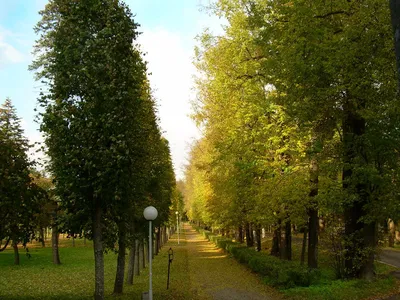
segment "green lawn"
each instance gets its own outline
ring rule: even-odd
[[[55,299],[59,300],[68,299],[92,299],[94,288],[94,258],[92,246],[89,241],[85,247],[82,240],[76,240],[76,247],[71,247],[72,243],[68,240],[63,240],[60,250],[60,256],[62,264],[58,266],[51,263],[51,248],[29,247],[31,258],[27,258],[23,249],[20,252],[21,263],[18,267],[13,265],[13,251],[9,248],[5,251],[0,253],[0,299]],[[154,299],[190,299],[187,294],[189,289],[189,279],[186,275],[187,265],[187,253],[184,240],[178,246],[176,240],[171,239],[153,261],[153,289]],[[116,297],[112,295],[116,266],[117,255],[112,252],[105,255],[105,289],[106,299],[141,299],[142,292],[148,291],[148,268],[142,270],[140,277],[135,277],[133,286],[125,285],[123,297]],[[175,258],[171,266],[171,274],[170,289],[166,290],[168,258],[168,248],[173,247]]]

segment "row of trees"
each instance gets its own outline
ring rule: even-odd
[[[199,38],[200,45],[196,50],[195,64],[200,74],[197,80],[198,95],[193,116],[205,133],[203,138],[193,145],[186,175],[187,210],[190,218],[226,231],[235,228],[241,241],[246,232],[248,243],[252,243],[252,231],[260,232],[261,227],[272,226],[274,230],[272,253],[291,260],[291,229],[294,224],[308,233],[308,267],[317,268],[319,217],[323,217],[326,225],[340,235],[341,253],[344,262],[339,271],[339,276],[372,278],[378,225],[386,224],[388,219],[397,220],[399,210],[399,114],[400,104],[397,91],[396,63],[389,7],[385,1],[319,1],[219,0],[210,8],[211,12],[227,20],[223,36],[214,36],[207,29]]]
[[[30,67],[44,86],[38,99],[40,129],[45,139],[45,149],[49,159],[47,169],[48,179],[36,177],[37,185],[30,175],[30,163],[26,156],[28,147],[19,126],[11,128],[15,143],[9,146],[4,138],[5,156],[1,155],[1,189],[0,216],[19,228],[35,219],[32,211],[25,213],[23,209],[34,207],[42,210],[42,220],[46,220],[45,206],[51,217],[35,228],[51,226],[53,234],[52,245],[58,245],[58,232],[67,232],[73,236],[82,234],[93,240],[95,263],[95,299],[104,299],[104,267],[103,252],[108,249],[118,249],[117,270],[113,293],[123,293],[126,249],[136,252],[137,240],[141,239],[146,231],[143,210],[147,205],[154,205],[160,214],[154,223],[159,237],[164,230],[160,228],[169,221],[172,198],[178,198],[168,142],[161,135],[156,116],[155,103],[150,90],[146,66],[139,46],[136,41],[139,34],[131,12],[123,2],[111,0],[85,1],[63,0],[51,0],[40,14],[42,18],[34,29],[39,36],[34,49],[35,59]],[[15,193],[27,193],[40,184],[47,200],[37,202],[31,194],[21,195]],[[8,225],[1,225],[0,238],[9,238],[17,243],[22,237],[12,235]],[[55,246],[54,253],[54,263],[61,263]],[[18,185],[3,181],[3,177],[18,181]],[[9,172],[7,165],[16,167],[15,176]],[[33,237],[34,231],[29,231],[25,241]],[[19,151],[17,158],[12,151]],[[12,216],[7,212],[15,212],[16,216]],[[0,146],[4,146],[2,137]]]

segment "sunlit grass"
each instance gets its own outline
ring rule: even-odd
[[[68,299],[92,299],[94,290],[94,257],[92,245],[88,240],[85,247],[82,240],[76,238],[75,243],[76,247],[72,247],[72,240],[66,239],[61,241],[60,256],[62,264],[58,266],[52,264],[51,248],[41,248],[36,244],[29,246],[31,259],[26,256],[22,248],[20,252],[21,262],[19,266],[13,266],[13,250],[9,248],[0,254],[0,299],[55,299],[59,300]],[[176,239],[170,239],[153,262],[153,287],[154,299],[191,299],[189,292],[189,279],[187,275],[187,251],[185,247],[185,241],[181,239],[179,247]],[[141,299],[142,293],[148,290],[148,268],[141,270],[141,275],[134,278],[134,286],[124,285],[124,296],[116,297],[120,299]],[[115,276],[117,255],[112,252],[105,255],[105,289],[106,299],[116,299],[112,294]],[[170,290],[166,289],[167,284],[168,250],[171,246],[174,251],[174,259],[171,266]]]

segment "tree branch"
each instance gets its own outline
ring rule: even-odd
[[[3,248],[0,249],[0,252],[4,251],[8,245],[10,240],[10,239],[9,237],[6,243]]]
[[[346,12],[347,11],[339,10],[341,11],[336,11],[330,12],[326,14],[322,15],[317,15],[313,17],[315,18],[325,18],[333,15],[344,14],[348,16],[350,16],[350,13]]]

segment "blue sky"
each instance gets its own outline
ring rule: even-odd
[[[209,0],[126,0],[125,2],[136,16],[135,20],[142,26],[138,29],[143,32],[139,40],[143,48],[147,52],[146,59],[149,64],[149,70],[152,74],[150,80],[158,102],[158,108],[161,126],[165,136],[169,140],[175,169],[178,177],[182,178],[185,161],[190,143],[195,139],[199,137],[199,133],[189,118],[190,110],[190,102],[194,97],[192,78],[196,71],[191,64],[195,42],[195,36],[207,27],[217,33],[221,31],[221,21],[200,10],[204,6],[209,4]],[[41,83],[34,81],[34,74],[28,71],[28,66],[32,60],[31,52],[36,38],[33,28],[40,18],[38,11],[44,8],[48,0],[0,0],[0,102],[4,102],[6,97],[10,97],[17,110],[18,114],[22,119],[22,123],[26,134],[32,142],[41,141],[38,125],[34,122],[35,116],[36,99]]]

